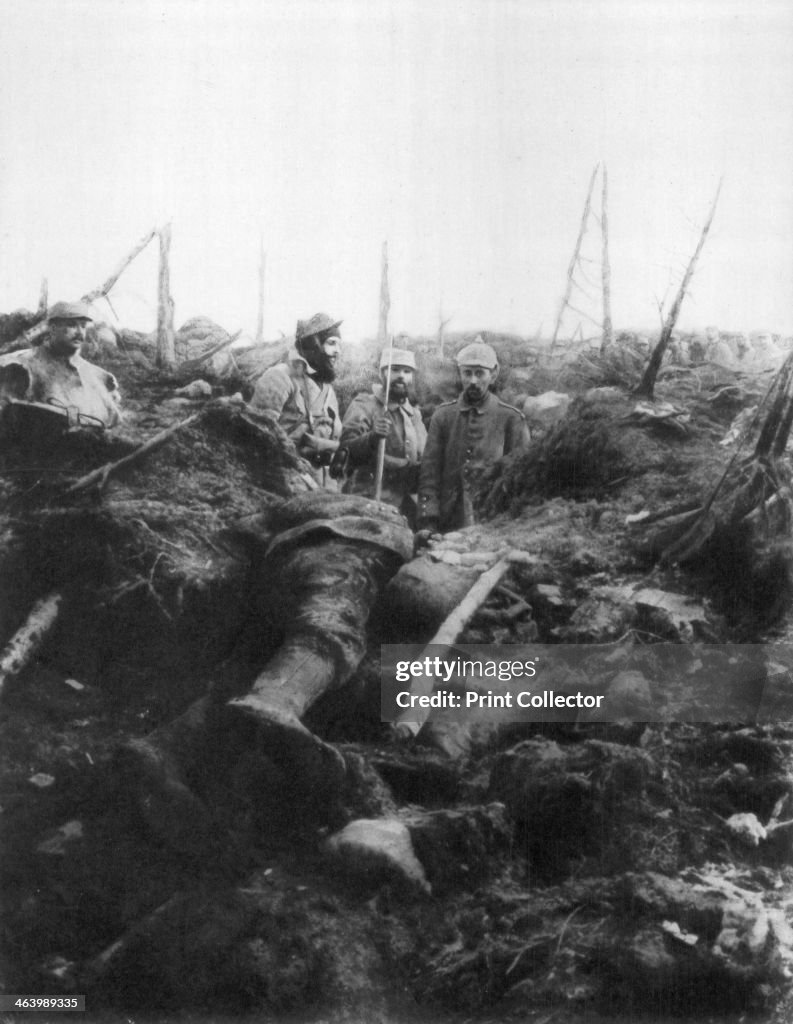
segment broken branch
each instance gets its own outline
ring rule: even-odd
[[[97,288],[85,294],[82,298],[82,302],[91,303],[101,297],[106,297],[116,283],[123,272],[136,257],[148,244],[157,232],[153,229],[140,240],[120,263],[104,283]]]
[[[28,664],[40,649],[46,636],[56,621],[63,596],[57,592],[53,592],[35,603],[23,625],[19,628],[0,655],[0,695],[7,680],[16,675]]]
[[[204,415],[204,409],[184,420],[160,432],[129,454],[116,461],[108,463],[94,470],[82,477],[69,487],[66,493],[70,494],[85,490],[95,485],[101,490],[105,485],[110,476],[141,460],[145,456],[160,447],[170,439],[174,434],[195,423]]]

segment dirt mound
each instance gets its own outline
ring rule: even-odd
[[[481,490],[480,508],[486,516],[505,511],[515,514],[524,506],[558,495],[580,500],[611,497],[628,484],[632,486],[649,474],[668,480],[689,471],[691,464],[686,437],[671,432],[661,420],[650,428],[631,422],[636,402],[617,389],[604,387],[591,390],[573,402],[566,416],[526,452],[506,460],[483,479]]]
[[[356,509],[343,495],[330,503],[307,490],[302,464],[279,428],[231,403],[198,404],[173,396],[173,384],[131,357],[123,338],[112,364],[124,391],[130,431],[141,441],[203,409],[203,415],[138,465],[110,478],[103,492],[64,493],[85,472],[129,449],[128,442],[86,437],[66,458],[66,447],[29,464],[3,456],[2,619],[8,637],[42,593],[63,592],[63,616],[35,664],[7,686],[0,724],[4,850],[0,878],[5,914],[6,991],[78,991],[123,1008],[203,1006],[275,1014],[332,1006],[370,1020],[385,1000],[405,993],[435,1010],[498,1015],[619,1009],[623,1013],[751,1008],[774,999],[786,987],[793,946],[785,918],[791,829],[769,827],[790,817],[793,740],[787,724],[745,727],[568,722],[532,723],[486,732],[459,757],[420,743],[397,743],[379,720],[379,642],[405,640],[386,609],[350,684],[312,709],[311,728],[337,745],[346,768],[341,796],[309,804],[296,779],[255,731],[235,730],[206,693],[222,690],[236,671],[242,627],[256,631],[256,656],[243,666],[249,684],[280,641],[251,611],[254,592],[286,606],[258,559],[273,532]],[[691,577],[638,562],[625,517],[706,489],[730,455],[718,443],[739,407],[755,394],[742,381],[703,370],[659,383],[659,399],[676,407],[670,415],[644,410],[624,392],[601,387],[574,400],[566,419],[491,479],[486,508],[497,517],[436,544],[423,558],[476,573],[483,559],[517,547],[528,554],[460,635],[461,644],[553,640],[564,628],[571,643],[585,635],[579,610],[600,610],[615,588],[643,610],[598,649],[598,671],[617,672],[625,648],[688,637],[678,614],[712,616],[659,592],[663,584],[693,585]],[[133,771],[118,750],[179,732],[192,753],[173,783],[141,804]],[[384,834],[408,834],[402,862],[390,847],[330,857],[328,832],[375,820]],[[734,815],[754,815],[767,836],[753,844],[728,824]],[[769,662],[766,682],[788,708],[786,670]],[[428,358],[427,401],[453,384]],[[246,527],[265,528],[256,551],[237,542]],[[421,620],[412,639],[423,643],[434,630]],[[408,885],[405,861],[424,884]]]

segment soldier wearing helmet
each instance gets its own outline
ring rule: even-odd
[[[331,479],[327,469],[337,448],[342,428],[337,399],[332,383],[335,378],[341,340],[338,328],[342,321],[334,321],[328,314],[320,313],[305,321],[298,319],[294,347],[287,355],[286,360],[267,369],[257,383],[249,405],[253,411],[273,415],[296,445],[299,454],[311,463],[315,478],[324,487],[335,490],[335,482]]]
[[[15,352],[0,358],[0,399],[42,404],[66,411],[70,424],[74,418],[78,424],[92,424],[111,428],[120,422],[120,398],[117,380],[112,374],[82,358],[80,350],[85,339],[87,326],[93,319],[90,308],[83,302],[58,302],[49,311],[45,336],[36,347]]]
[[[474,343],[464,347],[456,357],[462,392],[456,401],[444,403],[437,408],[431,420],[420,474],[418,525],[420,531],[448,531],[474,524],[473,493],[483,471],[504,455],[523,449],[529,443],[529,431],[522,413],[496,396],[491,389],[498,373],[498,361],[494,349],[477,336]]]
[[[350,474],[343,488],[343,492],[370,496],[374,494],[378,444],[384,437],[386,444],[381,500],[396,506],[414,527],[416,518],[416,494],[418,483],[418,470],[427,435],[420,412],[411,402],[410,397],[416,365],[414,352],[404,349],[391,348],[383,351],[380,361],[381,384],[374,384],[371,392],[356,395],[345,414],[339,448],[347,451]],[[388,396],[385,394],[389,363],[391,368]]]

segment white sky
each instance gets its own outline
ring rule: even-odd
[[[177,325],[191,315],[208,314],[229,329],[256,327],[259,233],[268,252],[266,335],[273,337],[319,309],[343,318],[349,340],[376,332],[381,244],[389,240],[393,330],[435,331],[441,299],[452,328],[552,330],[591,172],[598,160],[608,163],[614,324],[656,327],[659,300],[670,302],[723,173],[720,206],[679,324],[684,328],[793,330],[793,6],[788,0],[624,0],[434,0],[333,0],[286,2],[199,0],[0,0],[0,310],[36,305],[41,276],[49,277],[50,299],[75,298],[101,283],[131,246],[156,223],[173,220],[172,283]],[[156,250],[152,245],[111,293],[123,323],[148,329],[155,325]],[[600,242],[593,222],[586,252],[595,256]],[[599,318],[597,293],[587,308]]]

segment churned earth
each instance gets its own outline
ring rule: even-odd
[[[790,973],[793,968],[793,827],[793,694],[787,650],[788,540],[771,517],[737,533],[715,531],[684,563],[658,561],[670,539],[662,531],[708,498],[736,451],[722,441],[739,412],[758,403],[768,382],[707,365],[662,376],[653,404],[633,398],[633,364],[588,357],[554,372],[505,374],[505,395],[515,401],[540,387],[573,396],[562,415],[537,418],[530,452],[493,472],[481,497],[482,524],[434,542],[391,583],[371,618],[368,651],[351,682],[313,708],[309,724],[345,758],[346,780],[330,800],[313,801],[254,734],[212,722],[179,778],[186,792],[149,787],[124,757],[130,741],[160,733],[206,694],[257,674],[280,640],[267,628],[238,655],[254,587],[267,586],[261,548],[241,529],[306,487],[305,469],[275,427],[249,418],[233,395],[250,387],[251,364],[216,368],[198,398],[173,394],[186,383],[153,370],[144,343],[127,336],[125,345],[100,355],[120,377],[129,413],[125,431],[138,442],[202,410],[203,415],[98,492],[65,490],[88,471],[130,450],[122,441],[70,437],[31,458],[9,446],[3,456],[2,636],[9,639],[41,596],[61,595],[59,619],[31,666],[5,681],[0,725],[0,804],[2,808],[2,978],[5,992],[86,993],[91,1019],[113,1022],[348,1021],[550,1021],[790,1019]],[[584,669],[559,657],[549,678],[557,691],[602,684],[621,711],[608,719],[505,723],[485,715],[439,719],[414,740],[380,722],[380,643],[428,643],[449,611],[483,571],[514,550],[523,553],[455,641],[592,648]],[[716,680],[733,701],[707,723],[697,721],[693,680]],[[429,404],[450,385],[446,379],[424,383]],[[753,686],[730,683],[745,667]],[[671,645],[679,677],[665,671]]]

